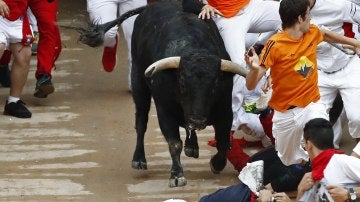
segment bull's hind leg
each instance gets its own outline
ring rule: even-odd
[[[132,164],[132,168],[146,170],[147,168],[147,162],[145,157],[144,140],[144,136],[147,128],[148,118],[148,114],[150,109],[151,99],[151,95],[150,91],[143,80],[139,80],[132,78],[132,93],[136,108],[135,119],[135,127],[137,135],[136,147],[133,156]],[[133,75],[132,73],[132,77],[134,77]]]
[[[193,130],[190,131],[186,130],[186,136],[184,149],[185,155],[189,157],[198,158],[199,156],[199,149],[196,132]]]

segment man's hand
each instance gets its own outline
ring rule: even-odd
[[[273,195],[276,202],[290,202],[292,201],[289,197],[285,192],[282,192],[278,193],[274,193]]]
[[[311,189],[315,182],[314,181],[312,177],[311,172],[309,172],[305,174],[302,179],[298,186],[298,190],[297,188],[298,194],[297,199],[300,199],[301,197],[304,193],[305,192],[310,189]]]
[[[327,188],[329,193],[334,201],[336,202],[340,202],[347,201],[349,198],[349,191],[345,188],[340,187],[331,185],[330,185],[325,188]]]
[[[285,192],[276,193],[272,193],[271,191],[264,189],[262,190],[260,190],[259,195],[258,201],[263,202],[275,201],[278,202],[291,202],[291,200],[287,195]]]
[[[360,58],[360,46],[356,46],[354,47],[354,51]]]
[[[251,69],[255,70],[259,70],[261,66],[260,67],[259,57],[256,53],[254,48],[252,47],[245,53],[244,58],[245,56],[245,61],[249,66]]]
[[[201,19],[209,19],[215,17],[215,14],[217,14],[221,16],[223,16],[223,15],[220,11],[213,7],[207,4],[201,9],[200,15],[199,13],[198,17]]]
[[[9,16],[10,12],[9,8],[6,3],[2,0],[0,0],[0,15],[4,17],[5,17]]]
[[[264,93],[267,93],[272,87],[272,81],[270,76],[268,77],[267,78],[265,82],[261,88]]]
[[[258,201],[262,202],[266,202],[271,201],[272,193],[271,191],[264,189],[262,190],[260,190],[259,193]]]

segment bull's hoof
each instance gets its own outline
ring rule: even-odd
[[[223,158],[217,158],[216,154],[215,156],[212,157],[210,161],[210,165],[211,171],[215,174],[219,174],[221,170],[222,171],[225,168],[227,160],[226,158],[222,159]]]
[[[187,181],[185,177],[183,175],[182,177],[178,177],[172,178],[169,179],[169,186],[170,188],[177,187],[185,186],[187,183]]]
[[[132,168],[134,169],[143,170],[147,170],[147,164],[146,162],[132,161]]]
[[[212,173],[217,174],[219,174],[221,170],[219,170],[215,169],[211,161],[210,161],[209,165],[210,163],[210,168],[212,172]]]
[[[199,156],[199,149],[188,147],[184,147],[184,151],[186,156],[196,158],[200,157]]]

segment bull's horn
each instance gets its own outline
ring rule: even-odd
[[[246,76],[249,71],[250,70],[248,70],[242,66],[236,63],[232,62],[228,60],[221,59],[221,70],[224,71],[230,72],[241,75],[241,76],[246,77]]]
[[[176,57],[168,57],[157,61],[150,65],[145,71],[145,76],[148,77],[152,76],[154,74],[159,71],[161,71],[167,69],[173,68],[174,69],[179,68],[180,58],[179,56],[174,56]]]

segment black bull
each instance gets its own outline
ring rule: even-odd
[[[147,169],[144,147],[144,134],[146,130],[151,96],[153,96],[156,106],[161,130],[167,141],[173,162],[169,186],[186,186],[186,181],[180,161],[180,155],[182,148],[182,143],[179,133],[179,126],[186,128],[185,155],[198,158],[198,148],[195,130],[203,129],[207,125],[213,125],[217,142],[218,153],[212,157],[210,164],[212,171],[218,173],[226,166],[226,154],[229,147],[229,135],[232,119],[231,107],[232,73],[221,71],[223,70],[245,75],[247,71],[240,67],[222,59],[229,59],[215,24],[211,21],[200,21],[196,16],[182,12],[180,5],[161,2],[132,10],[122,15],[117,19],[104,24],[91,23],[87,28],[72,26],[64,26],[62,27],[76,29],[80,34],[79,41],[92,47],[103,45],[104,33],[109,29],[136,14],[141,13],[135,23],[132,42],[132,51],[133,63],[132,78],[133,96],[136,106],[136,121],[137,143],[132,162],[132,167],[136,169]],[[330,119],[333,125],[342,110],[342,101],[339,95],[330,112]],[[151,79],[143,77],[145,71],[148,76],[158,72]],[[173,69],[159,72],[167,68]]]
[[[132,167],[136,169],[147,169],[144,147],[144,135],[147,127],[148,117],[152,96],[155,103],[160,128],[168,144],[172,162],[171,174],[169,183],[169,187],[184,186],[186,182],[180,160],[180,156],[183,146],[178,127],[185,127],[188,135],[195,136],[195,130],[202,130],[208,125],[214,125],[218,153],[212,157],[210,163],[213,172],[218,173],[226,166],[226,155],[229,148],[229,133],[231,129],[232,120],[231,98],[234,72],[245,75],[246,71],[237,65],[221,59],[229,59],[222,40],[216,26],[213,21],[205,21],[198,19],[195,15],[183,12],[179,4],[162,2],[149,5],[136,19],[132,37],[132,67],[131,78],[133,98],[136,106],[136,126],[137,140],[136,149],[133,156]],[[184,145],[188,146],[186,154],[193,153],[195,158],[198,151],[198,146]],[[144,76],[145,70],[147,76],[151,76],[151,79]]]
[[[195,131],[203,129],[208,125],[213,125],[218,152],[211,158],[210,165],[211,169],[214,173],[218,173],[226,166],[226,156],[230,144],[229,135],[232,123],[232,113],[231,104],[233,80],[234,73],[245,76],[247,71],[238,65],[230,62],[222,40],[216,26],[212,20],[205,21],[198,19],[196,15],[183,12],[180,3],[158,2],[128,12],[113,21],[103,24],[91,24],[87,29],[67,26],[75,29],[81,34],[79,41],[95,48],[103,43],[104,34],[107,30],[135,14],[140,13],[135,22],[132,37],[132,70],[131,75],[132,93],[136,108],[136,118],[135,125],[137,136],[136,148],[133,156],[132,167],[136,169],[147,169],[144,145],[144,135],[147,128],[148,116],[152,96],[155,102],[159,124],[162,132],[168,144],[172,162],[171,174],[169,182],[169,187],[183,186],[187,184],[180,161],[183,144],[180,138],[179,127],[185,127],[187,136],[185,143],[185,155],[197,158],[199,150]]]

